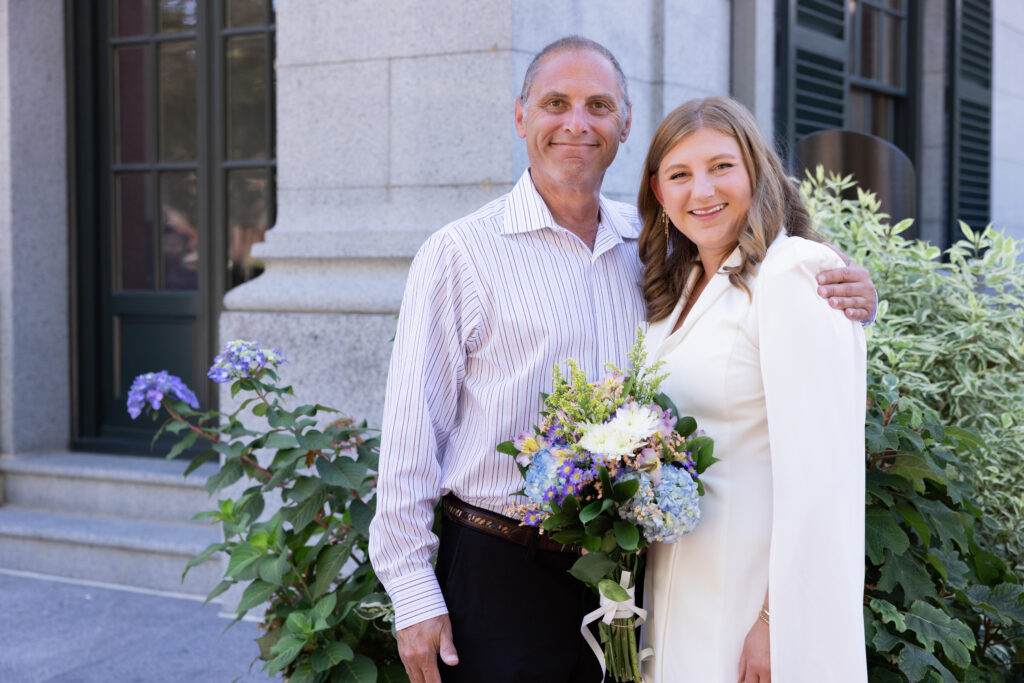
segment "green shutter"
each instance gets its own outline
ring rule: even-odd
[[[950,192],[951,236],[955,241],[960,235],[956,220],[963,220],[973,228],[981,228],[988,224],[990,217],[991,122],[992,106],[991,75],[992,53],[992,0],[955,0],[952,25],[954,55],[951,78],[952,115],[951,132],[951,185]]]

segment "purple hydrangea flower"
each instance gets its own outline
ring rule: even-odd
[[[252,341],[235,340],[228,343],[221,354],[215,357],[214,364],[209,368],[208,377],[217,383],[226,383],[237,379],[258,377],[268,366],[274,368],[288,361],[279,350],[263,350],[258,342]]]
[[[127,402],[127,410],[132,419],[136,419],[142,412],[148,403],[153,410],[159,410],[165,397],[170,395],[185,402],[195,409],[199,408],[198,400],[195,395],[180,378],[165,371],[155,373],[147,373],[139,375],[135,378],[129,390]]]

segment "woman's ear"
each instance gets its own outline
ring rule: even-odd
[[[652,173],[649,178],[649,184],[652,191],[659,203],[660,204],[664,205],[661,194],[659,184],[657,178],[657,173]]]

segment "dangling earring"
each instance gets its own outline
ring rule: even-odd
[[[670,240],[669,239],[670,227],[670,220],[664,208],[661,208],[661,220],[664,226],[664,233],[666,241]]]

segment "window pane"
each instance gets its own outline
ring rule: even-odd
[[[159,47],[159,98],[160,116],[159,123],[160,159],[166,161],[194,160],[196,156],[196,53],[194,41],[164,42]]]
[[[142,47],[115,48],[114,57],[114,127],[113,138],[115,147],[114,158],[119,163],[139,163],[147,160],[146,145],[146,123],[149,116],[146,95],[146,81],[147,63],[146,50]]]
[[[265,58],[266,54],[266,40],[264,36],[245,36],[228,39],[226,52],[227,88],[227,155],[229,159],[267,158],[266,106],[267,90]]]
[[[877,66],[877,57],[879,49],[879,13],[875,8],[861,4],[859,8],[861,15],[860,53],[859,75],[868,79],[877,80],[880,76]]]
[[[227,285],[229,289],[250,279],[261,273],[263,269],[262,263],[251,258],[252,245],[263,240],[268,227],[266,171],[262,168],[228,171],[228,281]]]
[[[195,30],[197,17],[196,0],[159,0],[158,17],[158,28],[160,33],[169,33]]]
[[[161,218],[163,233],[162,254],[164,270],[163,288],[169,290],[198,290],[199,241],[196,205],[196,174],[192,172],[168,172],[161,175]]]
[[[114,15],[114,35],[118,37],[131,36],[147,33],[145,20],[147,0],[117,0]]]
[[[889,15],[885,15],[882,20],[882,44],[884,51],[884,59],[881,77],[884,83],[896,87],[903,87],[902,42],[902,19]]]
[[[230,27],[245,26],[261,24],[265,23],[264,8],[265,4],[264,0],[227,0],[227,12],[226,25]]]
[[[115,225],[116,239],[115,260],[121,263],[115,263],[115,290],[151,290],[154,284],[151,195],[149,178],[147,174],[136,173],[119,175],[115,179]]]

